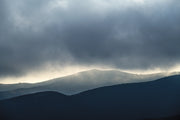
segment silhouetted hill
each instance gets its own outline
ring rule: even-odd
[[[26,95],[6,100],[0,101],[0,112],[1,120],[82,120],[140,120],[161,118],[165,119],[165,117],[180,115],[180,76],[172,76],[169,77],[150,82],[136,83],[124,84],[106,87],[99,88],[92,90],[87,91],[82,93],[70,96],[66,96],[56,92],[45,92]]]
[[[167,75],[168,74],[162,73],[143,75],[132,74],[116,70],[98,70],[94,69],[92,70],[86,71],[71,75],[63,77],[50,80],[43,82],[31,84],[26,84],[20,83],[22,84],[6,85],[0,85],[0,100],[14,97],[23,95],[37,92],[50,91],[55,91],[60,92],[64,94],[69,95],[75,94],[88,90],[100,87],[107,86],[115,85],[125,83],[130,83],[146,81],[150,81],[158,79],[163,77]],[[176,73],[171,73],[174,74]]]
[[[178,115],[176,116],[166,117],[154,119],[144,119],[147,120],[180,120],[180,115]]]

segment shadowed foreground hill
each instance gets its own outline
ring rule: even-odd
[[[119,84],[136,82],[149,81],[155,80],[167,76],[167,74],[166,73],[162,73],[143,75],[132,74],[116,70],[98,70],[94,69],[92,70],[86,71],[71,75],[63,77],[50,80],[43,82],[31,84],[27,84],[23,83],[19,84],[12,84],[8,85],[4,84],[0,84],[0,100],[6,99],[14,97],[38,92],[49,91],[54,91],[62,93],[68,95],[76,94],[84,91],[105,86],[110,86]],[[179,74],[177,73],[170,73],[173,74]]]
[[[144,119],[147,120],[180,120],[180,115],[176,116],[174,116],[161,118],[153,119]]]
[[[107,87],[98,88],[93,90],[87,91],[76,95],[68,96],[55,92],[44,92],[27,95],[22,96],[6,100],[0,101],[0,120],[82,120],[143,120],[151,120],[155,119],[162,118],[166,120],[165,117],[174,116],[180,115],[180,76],[173,76],[165,78],[154,81],[141,83],[136,83],[124,84]]]

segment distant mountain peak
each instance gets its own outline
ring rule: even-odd
[[[1,119],[1,116],[5,118],[10,118],[10,120],[61,120],[75,120],[73,119],[82,120],[129,120],[144,120],[147,118],[161,118],[178,115],[180,114],[180,81],[180,76],[175,76],[167,77],[153,81],[148,82],[134,83],[124,84],[98,88],[70,96],[66,96],[57,92],[49,91],[31,94],[5,100],[0,101],[0,120],[6,120],[8,119]]]
[[[56,91],[67,95],[71,95],[96,88],[121,84],[128,83],[134,83],[151,81],[156,80],[160,78],[166,77],[168,75],[162,73],[158,74],[141,75],[128,73],[127,72],[123,72],[119,70],[107,70],[95,69],[91,69],[91,70],[80,72],[79,73],[63,77],[53,79],[46,81],[33,84],[29,84],[1,85],[0,88],[0,99],[4,99],[11,98],[13,97],[31,93],[46,91]]]

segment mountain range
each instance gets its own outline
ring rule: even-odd
[[[47,91],[30,94],[12,98],[0,101],[0,120],[154,120],[163,120],[172,118],[179,119],[180,111],[180,75],[173,76],[162,78],[154,81],[150,81],[137,83],[129,83],[109,86],[101,87],[76,94],[67,96],[58,92],[51,91]]]
[[[165,73],[147,74],[133,74],[124,72],[117,70],[98,70],[94,69],[92,70],[86,71],[71,75],[64,77],[54,79],[42,82],[31,84],[26,83],[14,84],[8,84],[10,85],[4,84],[0,84],[0,100],[14,97],[32,93],[47,91],[56,91],[67,95],[71,95],[79,93],[85,91],[105,86],[109,86],[114,85],[126,83],[134,83],[139,82],[150,81],[154,80],[170,75],[176,74],[178,73],[173,73],[169,74]]]

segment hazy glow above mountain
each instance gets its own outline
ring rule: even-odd
[[[136,2],[142,4],[144,3],[144,0],[133,0]]]
[[[129,73],[136,74],[149,74],[162,73],[166,73],[168,74],[174,72],[180,72],[180,66],[177,66],[172,68],[168,70],[163,70],[159,68],[158,68],[151,70],[123,70],[114,68],[98,66],[75,66],[60,68],[49,66],[47,67],[45,67],[41,70],[37,70],[33,71],[28,74],[22,76],[18,76],[14,77],[15,76],[9,77],[7,77],[1,78],[1,82],[0,83],[6,84],[17,83],[35,83],[44,81],[60,77],[62,77],[78,73],[79,72],[86,71],[94,69],[103,70],[117,70]]]
[[[50,67],[44,67],[46,68],[42,70],[38,70],[32,71],[25,75],[21,76],[11,77],[7,77],[1,78],[2,83],[8,84],[13,83],[23,83],[21,82],[33,83],[49,80],[54,78],[61,77],[77,73],[83,71],[89,70],[93,68],[91,67],[83,67],[77,66],[69,67],[59,68],[53,67],[55,68],[48,66]]]

